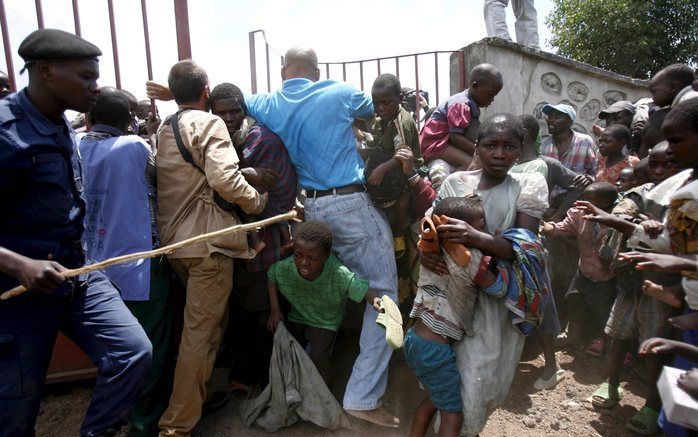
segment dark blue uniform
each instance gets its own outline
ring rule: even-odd
[[[81,428],[81,434],[85,436],[107,435],[128,420],[131,410],[138,400],[142,383],[151,361],[151,345],[141,327],[125,306],[116,289],[102,273],[95,272],[70,281],[54,293],[28,293],[0,303],[0,436],[16,437],[33,436],[46,373],[55,339],[59,329],[76,342],[93,360],[100,369],[92,400]],[[45,118],[29,100],[26,89],[0,101],[0,246],[34,259],[54,260],[69,268],[79,267],[85,262],[80,242],[86,205],[81,197],[81,172],[73,130],[65,119],[58,125]],[[0,293],[19,284],[16,279],[0,273]]]

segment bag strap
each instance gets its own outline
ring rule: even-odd
[[[195,163],[191,154],[187,148],[184,145],[179,128],[179,116],[182,111],[178,111],[168,118],[166,122],[168,124],[172,127],[175,140],[178,148],[181,155],[184,160],[202,173],[206,174],[203,169]]]

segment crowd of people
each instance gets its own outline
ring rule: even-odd
[[[412,437],[426,435],[435,418],[439,436],[479,435],[491,413],[506,399],[527,338],[540,337],[545,363],[533,389],[552,390],[567,376],[554,356],[557,348],[571,348],[608,361],[608,378],[591,396],[592,405],[609,410],[621,401],[620,370],[631,360],[645,361],[646,403],[626,425],[640,434],[688,435],[691,431],[667,419],[656,384],[664,364],[684,369],[677,385],[694,397],[698,396],[698,285],[698,82],[691,66],[675,63],[653,75],[646,100],[616,102],[599,113],[593,136],[574,131],[575,108],[562,103],[542,106],[548,135],[541,137],[539,120],[531,115],[494,114],[481,121],[481,111],[509,87],[494,64],[473,66],[467,88],[428,111],[421,131],[415,121],[427,103],[422,95],[405,102],[405,91],[396,75],[379,74],[369,94],[339,80],[321,80],[316,53],[310,48],[292,47],[283,58],[281,90],[248,96],[230,82],[210,87],[205,69],[188,59],[172,65],[166,84],[146,83],[148,98],[175,101],[179,110],[161,121],[155,105],[116,88],[98,86],[100,48],[74,35],[51,28],[32,32],[18,48],[29,77],[29,86],[0,100],[0,292],[23,284],[29,291],[0,303],[0,436],[32,436],[53,345],[59,330],[78,344],[99,368],[93,397],[80,430],[82,436],[112,436],[128,423],[130,436],[190,436],[204,413],[222,407],[230,395],[245,399],[268,384],[275,338],[286,329],[308,354],[321,384],[331,384],[334,341],[345,317],[347,299],[364,304],[358,354],[344,389],[343,410],[353,417],[385,427],[400,427],[399,420],[383,406],[393,349],[404,348],[404,358],[426,393],[409,426]],[[70,278],[67,270],[137,252],[146,252],[239,224],[273,218],[294,209],[304,222],[280,221],[260,229],[206,238],[161,256],[136,260]],[[406,331],[396,336],[392,302],[398,302]],[[64,116],[66,109],[85,114],[71,125]]]

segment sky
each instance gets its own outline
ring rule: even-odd
[[[253,2],[233,0],[188,0],[192,53],[192,58],[206,69],[212,86],[222,82],[233,82],[245,92],[250,92],[250,59],[248,32],[260,29],[264,31],[271,48],[270,74],[272,91],[280,86],[280,56],[292,45],[308,45],[315,49],[321,62],[339,62],[431,51],[453,51],[486,37],[482,0],[311,0],[258,0]],[[144,82],[147,78],[140,0],[113,0],[122,87],[130,91],[140,99],[145,98]],[[169,69],[177,60],[177,52],[173,0],[147,0],[154,80],[165,83]],[[104,54],[100,59],[100,86],[115,85],[114,65],[106,0],[79,0],[82,36],[102,49]],[[38,26],[34,0],[5,0],[5,4],[18,89],[26,85],[27,75],[17,75],[23,64],[16,52],[21,41]],[[71,0],[43,0],[44,26],[74,32]],[[430,92],[431,104],[435,105],[434,55],[419,57],[420,86]],[[542,48],[548,51],[550,34],[543,21],[552,8],[552,0],[537,0],[536,4]],[[439,70],[439,101],[448,97],[448,54],[438,56]],[[411,58],[400,62],[401,79],[404,85],[414,86],[414,62]],[[364,71],[365,86],[367,90],[377,74],[375,63],[366,63]],[[258,91],[266,91],[266,71],[262,62],[258,62]],[[348,68],[347,80],[360,87],[358,66]],[[257,59],[265,58],[261,34],[257,34]],[[395,73],[394,60],[381,64],[383,72]],[[331,78],[342,79],[341,66],[331,68]],[[513,39],[513,12],[507,7],[509,28]],[[0,68],[5,69],[6,64],[3,51]]]

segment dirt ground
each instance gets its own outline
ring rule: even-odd
[[[643,404],[644,385],[634,371],[624,371],[622,385],[625,389],[625,396],[618,407],[610,411],[595,411],[586,400],[604,379],[604,361],[586,356],[583,351],[558,351],[558,359],[567,376],[553,391],[535,392],[532,387],[542,368],[543,362],[535,341],[530,341],[525,350],[508,397],[503,405],[493,413],[481,435],[485,437],[582,436],[629,436],[634,434],[626,430],[625,423]],[[412,415],[423,396],[415,378],[399,352],[394,354],[391,364],[388,390],[384,402],[386,408],[400,417],[401,427],[397,429],[384,429],[351,418],[352,430],[330,431],[305,423],[299,423],[276,434],[295,437],[356,436],[371,435],[385,437],[408,435]],[[40,411],[37,426],[37,435],[41,437],[61,437],[78,435],[79,425],[90,398],[93,381],[83,381],[49,386]],[[238,402],[231,400],[224,408],[203,418],[193,435],[205,437],[244,436],[264,436],[267,432],[244,427],[238,413]],[[333,370],[333,391],[340,400],[358,347],[356,343],[357,333],[346,332],[338,337],[334,357],[338,364]]]

